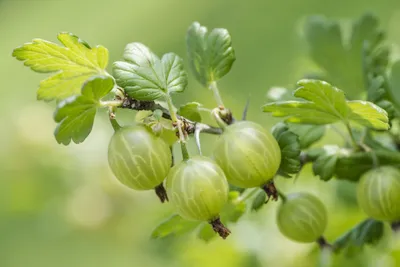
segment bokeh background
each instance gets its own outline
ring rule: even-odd
[[[53,136],[55,124],[52,119],[54,104],[36,101],[36,90],[40,80],[46,77],[31,71],[11,57],[12,49],[34,38],[56,41],[57,32],[66,31],[74,33],[92,45],[101,44],[109,49],[111,62],[120,59],[126,42],[141,41],[158,54],[174,51],[187,60],[184,39],[187,27],[195,20],[209,27],[224,27],[230,31],[237,57],[232,71],[218,84],[225,103],[236,115],[242,112],[246,99],[250,98],[249,118],[270,128],[275,121],[268,115],[260,112],[260,106],[265,103],[267,90],[273,86],[293,87],[294,83],[315,67],[307,56],[306,44],[301,36],[304,19],[309,15],[320,14],[346,21],[356,18],[370,10],[379,17],[391,43],[400,45],[400,2],[396,0],[366,0],[332,1],[310,0],[226,1],[210,0],[197,1],[147,0],[82,1],[32,0],[0,0],[0,199],[0,267],[78,267],[205,266],[255,267],[264,266],[315,266],[318,259],[318,251],[315,244],[305,245],[292,242],[280,234],[275,223],[275,210],[279,203],[270,203],[257,213],[248,213],[236,225],[229,225],[233,233],[226,241],[216,239],[207,244],[192,236],[176,237],[165,240],[153,240],[149,238],[152,229],[173,212],[169,204],[161,205],[152,192],[135,192],[122,186],[114,179],[107,165],[107,144],[113,132],[104,113],[97,117],[92,134],[83,144],[64,146],[57,144]],[[332,181],[326,184],[313,176],[307,166],[297,180],[278,180],[278,184],[285,192],[308,191],[318,195],[327,206],[330,218],[326,235],[329,240],[333,240],[366,216],[358,209],[354,200],[354,187],[351,183]],[[400,237],[387,237],[383,244],[374,249],[367,248],[364,253],[352,258],[337,257],[335,264],[339,266],[400,266]],[[198,101],[210,108],[214,106],[211,93],[202,87],[190,75],[189,88],[185,93],[174,98],[178,105],[190,101]],[[204,153],[209,154],[215,137],[203,135]],[[341,143],[336,134],[328,134],[320,143],[332,142]],[[134,112],[124,115],[124,123],[133,122]],[[191,153],[197,153],[192,144]]]

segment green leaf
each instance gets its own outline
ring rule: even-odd
[[[289,124],[289,130],[291,131],[299,137],[300,148],[305,149],[309,147],[313,144],[318,141],[324,136],[326,128],[325,126],[311,125]]]
[[[255,197],[252,202],[252,204],[251,209],[255,211],[259,210],[265,203],[267,198],[267,194],[262,190],[260,190]]]
[[[305,27],[305,38],[308,44],[310,56],[319,67],[324,71],[325,79],[341,88],[344,88],[350,97],[357,97],[364,87],[364,79],[362,61],[362,49],[365,41],[374,44],[381,38],[381,33],[378,29],[378,21],[376,17],[370,14],[366,14],[353,23],[349,39],[344,38],[344,34],[338,22],[329,20],[324,17],[318,16],[311,16],[307,21]]]
[[[312,167],[314,175],[319,176],[321,180],[327,181],[329,180],[334,176],[337,162],[340,153],[344,153],[339,147],[335,146],[324,146],[323,149],[324,149],[324,153],[319,156],[313,163]]]
[[[205,241],[205,242],[209,242],[210,241],[217,236],[213,229],[211,225],[207,223],[204,223],[200,228],[198,234],[197,233],[198,238],[199,238]]]
[[[118,85],[122,87],[130,97],[140,100],[151,101],[162,98],[168,94],[184,91],[187,86],[187,75],[183,67],[183,62],[180,57],[173,53],[165,54],[160,60],[156,55],[152,53],[150,49],[140,43],[131,43],[126,46],[123,58],[125,61],[118,61],[113,63],[113,72]]]
[[[305,124],[317,124],[317,125],[334,123],[340,121],[347,123],[349,121],[354,121],[364,126],[378,130],[385,130],[389,129],[388,119],[386,111],[370,102],[364,101],[346,101],[343,91],[340,90],[326,82],[317,80],[309,80],[305,79],[298,82],[299,88],[294,92],[294,96],[301,98],[307,101],[290,101],[278,102],[266,104],[263,108],[264,112],[271,112],[274,117],[287,117],[286,122]]]
[[[99,75],[107,75],[106,69],[108,61],[108,50],[100,45],[92,49],[86,42],[81,40],[76,36],[70,33],[60,33],[57,38],[65,47],[40,39],[34,39],[32,43],[28,43],[14,50],[12,55],[21,61],[24,61],[24,65],[30,67],[33,71],[43,73],[54,73],[54,75],[42,81],[41,82],[37,94],[37,99],[49,101],[54,99],[61,100],[79,93],[83,83],[92,76]]]
[[[333,243],[333,247],[336,252],[345,251],[350,257],[353,253],[350,252],[359,252],[366,245],[374,245],[379,242],[382,238],[384,233],[384,226],[383,222],[377,221],[372,219],[368,219],[360,223],[340,237]]]
[[[201,25],[197,22],[195,22],[189,27],[186,38],[188,56],[190,61],[190,66],[198,81],[205,86],[212,82],[220,79],[229,72],[236,58],[232,44],[230,33],[225,29],[217,28],[208,33],[207,28]]]
[[[240,193],[236,191],[230,191],[229,193],[228,202],[225,206],[221,212],[220,216],[223,223],[231,222],[235,222],[239,220],[244,214],[246,210],[246,202],[240,200]]]
[[[285,177],[290,177],[290,174],[294,174],[299,172],[301,168],[300,157],[301,152],[299,140],[297,135],[290,131],[288,127],[285,123],[277,123],[273,128],[272,133],[279,145],[281,150],[281,163],[278,172],[281,175]]]
[[[179,109],[177,113],[182,116],[192,121],[199,122],[201,122],[202,119],[201,116],[199,109],[202,105],[200,103],[196,102],[190,102],[183,105],[179,108]]]
[[[201,222],[195,221],[189,221],[184,219],[178,215],[176,214],[175,214],[165,220],[156,227],[153,231],[151,235],[151,238],[163,238],[171,236],[175,236],[182,235],[188,233],[192,231],[197,227],[198,227]]]
[[[82,95],[72,96],[62,101],[58,104],[54,114],[54,119],[58,124],[54,133],[57,142],[67,145],[72,141],[77,144],[83,142],[90,133],[92,129],[97,108],[100,106],[99,100],[110,92],[114,86],[114,80],[108,76],[95,76],[86,81],[82,88]]]

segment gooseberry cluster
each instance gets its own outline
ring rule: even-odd
[[[344,55],[355,52],[351,62],[356,66],[365,64],[356,71],[367,88],[367,100],[347,100],[343,91],[320,79],[304,79],[299,81],[296,90],[290,95],[286,89],[271,89],[268,95],[273,102],[263,106],[263,111],[286,119],[273,127],[272,133],[259,124],[246,120],[247,107],[241,121],[224,105],[216,83],[229,72],[235,60],[231,37],[226,29],[214,29],[210,32],[197,22],[191,24],[186,37],[189,62],[196,79],[214,95],[217,108],[207,109],[193,101],[176,109],[171,95],[184,91],[188,83],[182,59],[174,53],[167,53],[160,58],[141,42],[126,45],[122,60],[113,63],[112,74],[107,73],[108,50],[101,46],[93,47],[70,33],[62,33],[57,36],[64,46],[39,39],[15,49],[12,55],[35,71],[56,74],[41,82],[37,99],[58,101],[54,117],[57,124],[55,135],[57,141],[66,145],[84,141],[91,131],[97,108],[107,108],[111,124],[115,131],[109,143],[108,152],[109,165],[116,178],[124,185],[135,190],[154,190],[162,202],[170,201],[180,218],[209,223],[214,231],[224,239],[231,233],[222,222],[225,213],[227,222],[234,222],[243,214],[245,202],[252,201],[252,210],[257,210],[270,199],[282,199],[277,212],[277,224],[282,234],[297,242],[314,242],[337,251],[346,246],[355,235],[350,233],[330,245],[323,237],[328,221],[326,208],[316,196],[303,192],[286,195],[275,186],[274,179],[278,176],[290,178],[299,173],[305,164],[312,163],[314,174],[326,181],[334,177],[358,182],[357,197],[359,205],[369,217],[368,224],[362,223],[355,230],[363,229],[362,244],[382,237],[376,234],[383,221],[396,224],[400,219],[400,174],[399,131],[394,126],[398,124],[397,101],[391,94],[396,86],[385,74],[389,66],[387,47],[382,44],[383,36],[377,28],[376,18],[367,14],[354,24],[350,48],[343,44],[335,51]],[[345,72],[343,78],[321,59],[331,53],[325,45],[333,30],[340,31],[339,25],[318,17],[314,17],[307,22],[306,35],[311,47],[311,54],[316,63],[326,70],[325,76],[339,82],[342,88],[350,87]],[[336,146],[310,147],[325,134],[326,125],[342,123],[348,134],[343,147]],[[217,135],[210,157],[201,154],[200,132]],[[123,108],[137,111],[135,125],[122,126],[117,122],[118,110]],[[193,134],[199,151],[198,155],[188,155],[187,143]],[[215,121],[216,126],[203,123],[201,114],[205,110]],[[180,145],[182,161],[174,162],[173,145]],[[200,224],[200,237],[206,239],[206,224]],[[391,137],[391,143],[386,146],[379,138],[384,135]],[[362,31],[368,36],[362,36],[359,27],[371,27],[370,31]],[[396,80],[397,69],[392,68],[391,79]],[[225,212],[233,207],[233,211]]]

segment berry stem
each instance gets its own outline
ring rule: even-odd
[[[121,127],[117,121],[116,120],[116,119],[110,116],[110,117],[109,119],[112,126],[114,130],[114,131],[118,131]]]
[[[164,203],[165,201],[169,201],[166,190],[165,189],[163,185],[163,183],[161,183],[161,184],[155,187],[155,191],[161,202]]]
[[[212,110],[212,114],[216,121],[219,127],[224,131],[226,129],[227,125],[224,120],[220,117],[220,108],[216,108]]]
[[[179,141],[181,145],[182,156],[184,160],[188,160],[189,158],[189,156],[186,145],[186,139],[182,129],[182,121],[178,119],[176,113],[175,113],[173,104],[170,95],[166,95],[166,100],[171,118],[173,124],[176,124],[177,129],[178,127],[179,137]]]
[[[229,229],[225,227],[221,221],[220,222],[220,218],[213,219],[215,220],[210,221],[210,223],[214,231],[220,235],[223,239],[226,239],[229,235],[231,233]]]
[[[218,90],[217,83],[214,81],[212,81],[209,85],[209,89],[213,92],[214,98],[218,106],[224,106],[222,99],[219,93],[219,88]]]

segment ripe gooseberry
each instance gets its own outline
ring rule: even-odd
[[[298,242],[306,243],[310,242],[314,242],[321,237],[327,225],[327,212],[322,202],[316,197],[307,193],[294,193],[286,196],[283,201],[277,212],[277,222],[280,232],[288,238]]]
[[[230,231],[222,225],[219,219],[219,213],[227,201],[229,190],[229,186],[223,171],[213,160],[203,156],[196,156],[183,161],[173,167],[169,173],[166,182],[166,186],[170,201],[175,207],[178,214],[184,218],[191,220],[208,221],[213,227],[214,231],[218,232],[221,237],[225,238],[229,235]]]
[[[263,186],[274,177],[279,167],[281,160],[281,152],[278,143],[271,133],[266,130],[260,125],[256,123],[248,121],[240,121],[225,128],[223,133],[216,142],[213,155],[217,163],[223,170],[229,182],[234,185],[239,187],[246,188]]]
[[[126,186],[136,190],[146,190],[155,189],[157,194],[162,202],[168,199],[162,183],[168,174],[171,166],[172,158],[169,146],[160,138],[154,135],[150,129],[143,125],[137,125],[129,127],[123,127],[115,132],[110,141],[108,149],[108,157],[109,165],[114,174],[119,181]]]
[[[393,167],[386,166],[374,169],[373,169],[365,173],[361,178],[357,186],[357,197],[358,203],[362,210],[369,216],[375,219],[379,220],[392,222],[395,221],[400,220],[400,171]]]

